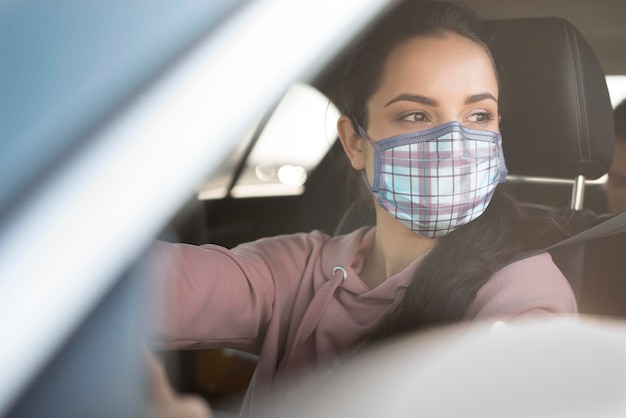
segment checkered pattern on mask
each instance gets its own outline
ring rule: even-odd
[[[505,181],[506,173],[499,134],[488,131],[469,130],[455,121],[433,129],[394,137],[373,143],[375,151],[374,182],[371,188],[381,206],[409,228],[427,237],[442,236],[459,226],[467,223],[481,215],[486,209],[498,183]]]

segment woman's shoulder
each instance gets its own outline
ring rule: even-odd
[[[505,320],[516,318],[523,315],[546,314],[577,314],[577,304],[572,288],[567,279],[553,261],[550,253],[544,252],[515,262],[507,265],[495,273],[479,290],[466,315],[466,319],[495,318]]]
[[[257,240],[238,245],[235,249],[264,249],[268,248],[275,249],[281,247],[289,251],[307,251],[312,248],[330,247],[337,249],[344,247],[357,245],[361,242],[363,237],[371,227],[364,227],[344,235],[332,236],[320,230],[315,230],[308,232],[302,232],[262,238]]]
[[[323,231],[318,230],[314,230],[309,232],[301,232],[264,237],[251,241],[240,244],[234,248],[236,249],[245,248],[262,248],[269,247],[271,248],[282,247],[286,249],[302,249],[324,245],[331,237]]]
[[[249,250],[275,253],[278,249],[286,253],[301,252],[307,253],[313,251],[317,251],[327,247],[339,248],[346,245],[351,245],[359,242],[361,234],[357,231],[346,235],[336,236],[332,236],[321,230],[313,230],[309,232],[303,232],[265,237],[238,245],[233,249],[236,251]]]

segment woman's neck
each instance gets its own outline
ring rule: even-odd
[[[436,245],[438,240],[421,236],[411,231],[378,205],[376,205],[376,214],[377,224],[375,240],[372,249],[365,262],[361,278],[370,288],[374,288],[388,278],[402,271],[415,260],[426,253]]]

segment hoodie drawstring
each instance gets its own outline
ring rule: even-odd
[[[332,271],[333,275],[332,279],[323,284],[315,295],[305,313],[295,338],[293,348],[297,347],[309,337],[319,322],[323,314],[335,291],[347,277],[347,271],[342,266],[335,266]]]

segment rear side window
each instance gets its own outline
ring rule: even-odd
[[[199,190],[198,195],[199,199],[213,199],[225,197],[229,193],[236,198],[288,195],[297,195],[303,193],[308,175],[320,162],[336,139],[336,124],[340,113],[329,99],[310,85],[298,83],[291,86],[272,112],[269,118],[265,118],[249,130],[248,137],[241,149],[233,155],[233,159],[220,174],[212,176]],[[245,155],[245,148],[253,139],[254,134],[258,137],[232,189],[228,190],[236,167]]]
[[[622,100],[626,100],[626,75],[606,75],[607,85],[612,105],[614,109]]]

